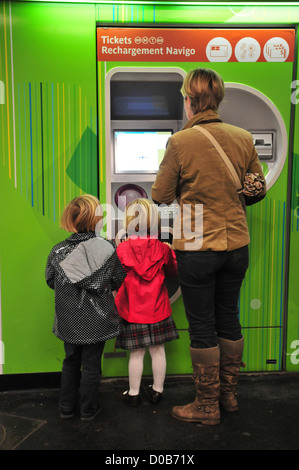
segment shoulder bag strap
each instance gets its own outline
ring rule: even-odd
[[[228,169],[235,184],[238,193],[242,193],[242,186],[239,178],[230,160],[222,148],[213,136],[207,130],[202,127],[198,125],[194,126],[193,127],[193,128],[203,133],[212,143],[222,158]]]

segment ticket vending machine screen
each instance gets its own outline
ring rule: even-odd
[[[165,152],[167,141],[172,134],[172,130],[114,130],[114,169],[116,174],[124,174],[133,173],[137,174],[150,173],[157,173]]]

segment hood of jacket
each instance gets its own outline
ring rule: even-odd
[[[145,280],[151,281],[155,276],[159,270],[163,262],[164,254],[164,248],[163,243],[156,238],[149,238],[133,237],[119,245],[117,251],[125,267],[126,267]]]
[[[115,245],[111,242],[100,237],[96,236],[93,231],[88,233],[76,233],[54,247],[49,255],[46,268],[46,280],[50,288],[54,288],[54,283],[55,277],[57,274],[62,283],[69,283],[82,289],[97,290],[102,290],[111,284],[119,286],[122,282],[126,275],[116,254]]]

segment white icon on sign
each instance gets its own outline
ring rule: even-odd
[[[266,43],[264,47],[264,53],[265,59],[269,62],[284,62],[287,58],[289,54],[289,47],[288,43],[284,39],[279,37],[274,37],[276,38],[272,38],[268,41]]]
[[[224,38],[220,37],[216,37],[218,38],[213,38],[208,44],[206,48],[206,55],[209,61],[212,62],[226,62],[230,59],[232,52],[232,48],[230,42]]]
[[[242,39],[236,44],[235,51],[235,55],[238,61],[241,62],[256,62],[260,56],[261,50],[260,44],[255,39],[250,37],[247,37]]]

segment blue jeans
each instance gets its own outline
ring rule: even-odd
[[[80,408],[81,416],[86,418],[91,416],[98,410],[98,389],[101,377],[101,358],[105,344],[105,342],[95,343],[97,344],[77,345],[64,342],[65,354],[65,358],[63,362],[59,403],[60,411],[65,414],[70,414],[74,411],[76,404],[78,391],[80,386]]]
[[[209,348],[217,346],[217,336],[234,341],[241,339],[241,326],[239,320],[239,298],[241,286],[248,266],[248,246],[232,251],[206,251],[190,252],[176,251],[180,285],[187,319],[189,324],[189,332],[192,348]]]

